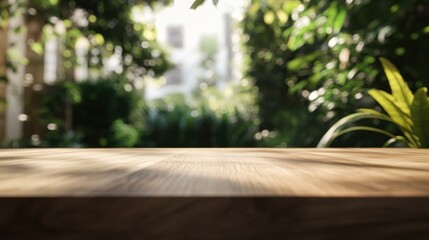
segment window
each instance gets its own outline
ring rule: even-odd
[[[181,84],[182,82],[182,71],[180,66],[175,66],[177,67],[173,69],[168,71],[165,75],[166,80],[166,84],[169,85],[174,85]]]
[[[167,28],[167,40],[170,45],[176,48],[182,48],[183,46],[183,31],[182,27],[178,26],[171,26]]]

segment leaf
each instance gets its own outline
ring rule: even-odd
[[[296,51],[296,50],[306,44],[304,40],[299,34],[293,33],[290,37],[288,42],[287,44],[288,48],[292,51]]]
[[[314,52],[314,53],[302,56],[298,56],[291,60],[287,62],[287,67],[289,70],[296,71],[302,68],[306,65],[308,65],[320,56],[320,53],[318,52]]]
[[[279,20],[281,24],[286,24],[288,20],[288,15],[282,10],[278,10],[276,13],[277,17]]]
[[[402,142],[409,146],[410,147],[417,147],[415,146],[414,146],[409,142],[402,136],[396,136],[392,138],[391,138],[387,141],[386,142],[383,146],[383,147],[387,147],[396,142]]]
[[[418,90],[415,95],[411,107],[411,117],[413,121],[414,125],[414,130],[420,141],[421,147],[429,148],[429,101],[427,95],[427,88],[423,87]]]
[[[343,26],[347,15],[347,13],[346,9],[341,9],[337,14],[337,15],[334,22],[334,27],[333,25],[334,32],[339,32]]]
[[[275,14],[271,11],[269,11],[265,13],[263,19],[264,17],[264,22],[268,25],[272,24],[273,23],[275,19]]]
[[[291,87],[289,88],[288,92],[290,93],[294,93],[305,88],[308,84],[309,83],[305,81],[301,81],[295,84]]]
[[[411,117],[407,114],[399,107],[395,101],[393,96],[384,91],[373,89],[372,89],[368,91],[368,93],[372,97],[380,104],[390,117],[394,123],[403,129],[409,132],[412,132],[412,122]]]
[[[337,122],[327,131],[318,144],[317,147],[328,147],[336,137],[338,137],[337,133],[343,129],[346,125],[362,119],[379,119],[383,120],[385,119],[379,117],[379,116],[368,113],[363,112],[359,112],[357,113],[351,114],[341,119]]]
[[[334,2],[325,10],[324,14],[327,18],[325,26],[328,27],[329,27],[333,26],[335,19],[337,15],[337,9],[338,7],[336,2]]]
[[[361,112],[371,114],[378,117],[380,119],[391,122],[395,124],[395,123],[391,118],[391,117],[383,113],[381,113],[372,109],[359,109],[356,111]],[[417,139],[415,137],[412,131],[407,131],[399,126],[398,126],[403,132],[406,137],[412,146],[417,147],[418,145]]]
[[[380,119],[388,121],[393,122],[391,118],[387,115],[379,112],[375,110],[371,109],[361,108],[363,109],[357,109],[357,112],[359,112],[371,114],[379,117]]]
[[[395,138],[395,135],[392,134],[384,130],[372,127],[362,126],[357,126],[353,127],[350,127],[344,130],[340,131],[336,134],[336,137],[340,136],[347,133],[354,131],[369,131],[373,132],[380,133],[387,136],[391,138]]]
[[[284,10],[286,14],[292,14],[295,9],[301,4],[301,1],[299,0],[289,0],[287,1],[283,1],[283,6],[282,10]]]
[[[40,42],[34,42],[36,43],[32,43],[30,46],[31,50],[39,55],[41,55],[43,52],[44,51],[43,46]]]
[[[398,106],[402,109],[409,109],[412,103],[413,99],[413,95],[411,91],[401,75],[396,67],[388,60],[384,58],[380,58],[380,60],[382,64],[390,85],[392,92],[393,97],[398,101],[399,101]]]
[[[412,147],[413,147],[412,143],[410,143],[407,139],[402,136],[395,136],[389,132],[384,130],[372,127],[362,126],[358,126],[354,127],[351,127],[341,131],[335,134],[335,138],[336,138],[344,134],[354,131],[368,131],[382,134],[387,136],[391,138],[382,146],[385,147],[386,147],[396,142],[400,141],[406,144],[407,146]]]
[[[195,0],[193,4],[192,4],[190,8],[192,9],[196,9],[197,8],[205,2],[205,0]]]
[[[213,4],[216,6],[218,4],[219,0],[212,0]]]

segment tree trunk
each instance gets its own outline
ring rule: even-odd
[[[29,120],[24,123],[24,137],[30,137],[34,135],[35,143],[37,143],[37,138],[45,132],[45,126],[43,126],[41,120],[38,116],[37,111],[39,107],[42,95],[42,91],[44,82],[44,54],[38,54],[31,49],[31,43],[41,41],[42,35],[42,29],[44,24],[42,20],[35,17],[27,18],[27,39],[26,56],[30,63],[26,67],[24,90],[24,97],[25,101],[24,110]]]
[[[5,140],[8,141],[22,138],[22,122],[26,120],[26,116],[23,113],[24,99],[23,82],[24,84],[25,67],[23,63],[19,61],[14,62],[15,69],[8,67],[6,71],[8,82],[6,89],[6,95],[7,107],[5,113],[6,117],[5,122],[6,129],[5,134]],[[25,3],[25,0],[9,0],[9,3],[15,8],[10,11],[13,15],[9,21],[8,29],[7,33],[8,37],[7,49],[9,53],[13,52],[16,58],[22,58],[25,54],[26,49],[25,38],[26,31],[24,19],[25,11],[25,7],[18,7],[18,3]],[[9,62],[12,59],[8,59]]]
[[[4,29],[0,28],[0,54],[0,67],[0,143],[4,141],[5,139],[5,123],[6,91],[6,61],[7,39],[7,35],[8,29],[6,28]]]

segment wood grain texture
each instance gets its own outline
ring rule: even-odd
[[[429,239],[429,151],[406,149],[20,149],[0,151],[0,239],[155,239]]]
[[[342,197],[347,196],[429,196],[429,150],[397,149],[252,149],[38,149],[0,150],[0,196],[183,196],[313,196],[317,197],[330,196]]]

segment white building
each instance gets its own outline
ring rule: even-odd
[[[163,9],[155,14],[154,20],[158,35],[158,40],[167,50],[170,56],[170,60],[174,63],[176,67],[165,74],[165,84],[161,85],[147,84],[145,95],[148,100],[159,98],[172,93],[179,93],[189,96],[194,89],[199,87],[199,79],[204,72],[201,66],[201,62],[204,56],[200,49],[201,41],[205,38],[216,38],[217,50],[213,72],[217,77],[216,86],[221,87],[229,81],[233,81],[238,78],[232,71],[234,59],[234,52],[238,48],[233,46],[238,44],[238,41],[233,41],[233,32],[234,24],[231,16],[233,12],[240,8],[242,1],[235,1],[231,4],[226,1],[220,1],[218,6],[214,6],[211,1],[206,1],[206,3],[195,10],[190,9],[193,0],[176,0],[174,5]]]

